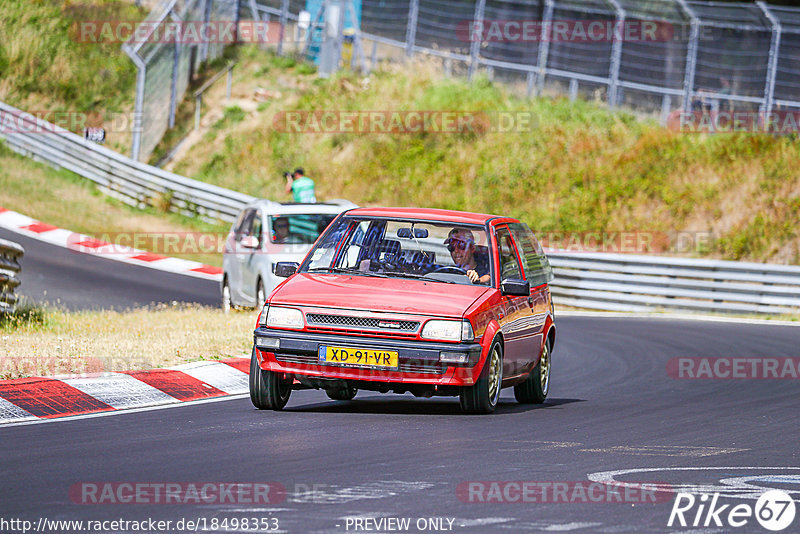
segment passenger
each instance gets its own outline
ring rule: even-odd
[[[490,280],[490,275],[489,260],[486,254],[476,254],[476,246],[473,233],[470,230],[462,228],[453,228],[449,233],[448,237],[444,242],[447,246],[453,260],[456,266],[466,271],[466,275],[472,283],[488,284]]]

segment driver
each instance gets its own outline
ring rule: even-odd
[[[276,243],[285,243],[289,235],[289,221],[287,217],[278,217],[273,220],[274,237],[273,242]]]
[[[469,230],[464,228],[453,228],[449,233],[447,239],[443,242],[447,246],[453,261],[458,267],[466,271],[466,275],[472,283],[488,284],[490,280],[489,267],[489,263],[487,255],[481,254],[475,255],[476,247],[473,233]]]

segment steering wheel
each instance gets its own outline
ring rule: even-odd
[[[452,265],[454,266],[446,266],[440,267],[434,270],[433,273],[446,273],[461,274],[466,275],[467,271],[460,267]]]

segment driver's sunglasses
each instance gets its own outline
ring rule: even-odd
[[[449,252],[453,252],[456,248],[463,251],[468,247],[471,242],[462,240],[451,240],[451,241],[447,248]]]
[[[287,224],[279,224],[275,225],[276,230],[277,229],[282,228],[287,228],[290,226]]]

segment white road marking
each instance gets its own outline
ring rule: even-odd
[[[703,447],[683,446],[613,446],[605,448],[587,448],[578,450],[581,452],[604,453],[619,453],[635,455],[658,456],[691,457],[702,457],[743,452],[751,449],[733,448]]]
[[[548,531],[569,531],[595,527],[602,525],[602,523],[592,522],[570,522],[572,523],[561,524],[557,524],[549,525],[541,530]]]
[[[561,317],[591,317],[614,318],[639,318],[673,320],[682,320],[716,322],[725,323],[741,324],[764,325],[787,326],[800,326],[800,321],[790,321],[772,320],[751,318],[731,317],[697,314],[683,313],[655,312],[613,312],[591,311],[559,311],[556,306],[556,318]]]
[[[632,482],[617,480],[617,477],[625,475],[663,472],[720,471],[730,472],[743,471],[763,471],[766,475],[754,477],[746,477],[748,482],[754,478],[764,480],[768,471],[790,471],[800,473],[800,467],[791,467],[787,466],[775,467],[745,466],[729,467],[653,467],[626,469],[593,473],[586,476],[591,481],[619,487],[639,488],[643,484],[660,492],[667,492],[674,493],[681,492],[699,494],[704,493],[708,494],[717,493],[724,497],[757,500],[763,492],[764,488],[745,483],[734,486],[722,484],[706,483],[672,483],[652,481],[659,476],[653,476],[650,481]],[[784,488],[780,488],[792,495],[796,502],[800,502],[800,490],[792,490]],[[729,483],[738,479],[730,478],[726,479]]]

